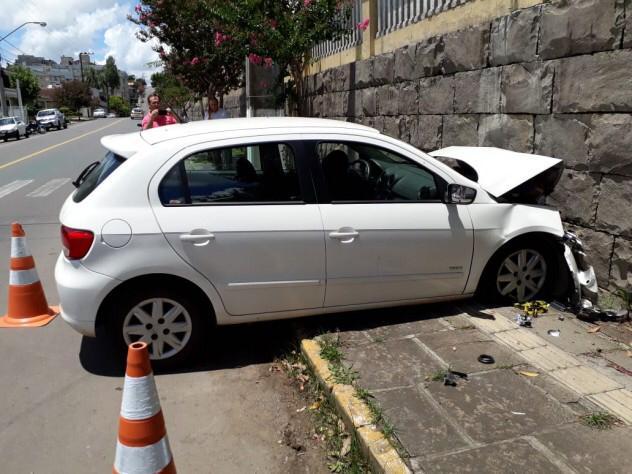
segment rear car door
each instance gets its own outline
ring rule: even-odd
[[[422,164],[408,156],[406,150],[398,150],[390,144],[368,139],[362,141],[336,140],[332,138],[325,141],[313,141],[311,148],[315,156],[316,179],[325,234],[327,261],[327,289],[325,303],[326,307],[411,300],[458,295],[464,291],[470,268],[473,248],[473,229],[467,207],[443,203],[441,198],[447,183],[439,171],[431,168],[431,163]]]
[[[263,141],[235,144],[200,146],[177,154],[157,175],[150,186],[150,199],[159,224],[170,245],[182,258],[206,277],[216,288],[228,313],[235,315],[278,312],[319,308],[323,306],[325,287],[325,254],[322,223],[311,180],[302,161],[303,148],[301,143],[267,138]]]

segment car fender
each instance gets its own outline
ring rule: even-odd
[[[509,242],[519,237],[537,234],[547,234],[554,238],[559,239],[565,235],[560,215],[556,209],[546,206],[499,203],[497,204],[475,204],[468,206],[474,227],[474,249],[470,274],[466,286],[465,293],[473,293],[477,288],[482,275],[488,262],[500,248]]]

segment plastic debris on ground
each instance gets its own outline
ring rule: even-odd
[[[558,329],[552,329],[547,331],[547,334],[553,337],[560,337],[560,330]]]
[[[517,373],[524,376],[529,377],[535,377],[539,376],[539,373],[530,371],[518,371]]]

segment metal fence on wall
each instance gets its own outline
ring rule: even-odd
[[[382,36],[441,12],[454,8],[471,0],[377,0],[378,9],[377,28],[376,38]]]
[[[377,0],[377,28],[376,37],[380,37],[429,17],[459,6],[473,0]],[[351,20],[353,27],[353,32],[341,40],[324,42],[315,47],[312,52],[313,59],[319,59],[337,53],[358,45],[362,43],[362,34],[355,26],[363,20],[361,16],[362,10],[362,0],[354,0]]]
[[[317,59],[337,53],[358,45],[362,43],[362,37],[361,32],[357,29],[356,25],[362,21],[362,0],[354,0],[350,21],[352,28],[352,33],[336,41],[327,41],[320,44],[313,48],[312,53],[312,58]]]

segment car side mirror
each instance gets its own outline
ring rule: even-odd
[[[444,202],[448,204],[469,204],[473,202],[475,198],[477,193],[476,189],[462,185],[456,184],[448,184],[444,199]]]

